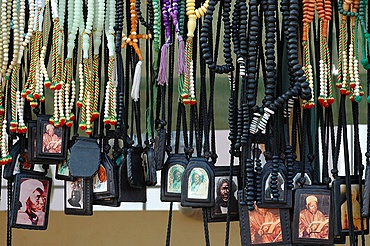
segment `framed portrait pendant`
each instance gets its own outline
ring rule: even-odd
[[[99,166],[98,171],[95,175],[93,179],[93,195],[94,201],[99,200],[110,198],[113,198],[118,196],[117,188],[118,184],[117,177],[117,168],[109,157],[107,153],[101,153],[101,162]]]
[[[64,201],[65,207],[65,214],[70,215],[92,215],[93,213],[92,207],[93,203],[93,187],[91,178],[76,178],[72,181],[65,181],[65,197]]]
[[[287,176],[287,172],[286,168],[280,159],[274,159],[271,161],[269,161],[264,165],[261,176],[261,183],[262,187],[261,198],[261,204],[257,203],[259,207],[270,208],[292,208],[292,190],[288,188]]]
[[[181,202],[182,179],[185,169],[188,164],[188,160],[185,154],[171,154],[164,165],[161,174],[161,202]]]
[[[206,158],[198,157],[192,157],[184,172],[181,184],[181,205],[191,207],[210,207],[214,206],[214,172]]]
[[[229,213],[229,221],[235,221],[239,220],[239,203],[237,191],[238,191],[238,187],[241,187],[241,179],[237,176],[240,172],[240,167],[235,165],[231,171],[229,166],[214,166],[215,180],[215,205],[212,207],[207,207],[207,212],[208,222],[227,222],[227,214]],[[230,181],[230,170],[232,175],[232,179]]]
[[[11,218],[11,227],[16,228],[39,230],[47,230],[51,190],[51,178],[38,175],[24,174],[17,174],[15,181],[15,190],[12,208]]]
[[[334,207],[335,221],[334,232],[334,236],[349,236],[349,225],[348,206],[348,202],[346,194],[346,183],[344,177],[337,177],[337,179],[333,181],[332,190],[333,188],[333,198],[335,202],[333,205]],[[362,218],[363,222],[363,229],[361,224],[361,214],[360,195],[359,181],[357,178],[351,180],[351,195],[350,193],[352,208],[352,217],[355,235],[361,235],[363,230],[365,234],[369,234],[369,222],[368,218]],[[362,188],[364,188],[364,181],[362,184]]]
[[[69,130],[65,125],[57,127],[49,123],[50,115],[39,115],[37,119],[37,126],[36,130],[37,132],[36,136],[37,142],[36,150],[37,158],[43,159],[62,160],[66,159]]]
[[[332,192],[325,187],[319,186],[308,186],[305,188],[295,190],[295,199],[292,229],[293,235],[293,243],[302,244],[330,245],[333,244],[333,221],[332,196]]]
[[[241,245],[244,246],[248,246],[253,245],[257,246],[268,245],[291,245],[290,222],[290,214],[289,209],[271,208],[261,208],[254,204],[254,210],[250,211],[249,212],[248,207],[243,205],[239,206],[240,223]],[[239,197],[241,197],[241,192],[239,192]]]

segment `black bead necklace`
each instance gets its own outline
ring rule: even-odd
[[[290,98],[300,95],[303,100],[309,100],[311,97],[311,90],[307,81],[304,73],[298,59],[298,30],[299,4],[299,0],[290,0],[288,4],[288,10],[286,9],[287,5],[282,6],[283,10],[283,25],[287,25],[288,27],[283,29],[286,34],[287,41],[288,61],[289,73],[293,83],[289,89],[289,90],[282,94],[269,105],[269,107],[265,107],[263,116],[259,119],[258,129],[262,131],[266,128],[267,122],[271,115],[273,115],[279,107],[283,106]],[[284,16],[289,14],[288,18]]]
[[[231,50],[231,24],[229,16],[229,12],[231,11],[231,0],[224,0],[222,8],[223,9],[222,18],[224,25],[224,38],[223,51],[226,65],[217,65],[215,60],[212,56],[210,45],[208,39],[211,39],[210,31],[212,27],[213,12],[218,0],[210,0],[209,5],[202,24],[200,38],[200,42],[203,55],[203,58],[210,69],[216,72],[221,74],[230,72],[234,70],[234,66],[232,61]],[[218,22],[217,29],[217,34],[220,33],[220,22]],[[221,14],[219,13],[219,19],[221,18]],[[221,13],[221,5],[220,7],[220,11]]]
[[[141,2],[140,0],[136,0],[136,2],[135,6],[138,17],[139,20],[142,25],[147,28],[149,32],[153,33],[154,21],[154,11],[152,3],[152,0],[147,0],[147,11],[148,13],[149,21],[145,21],[144,17],[142,16],[141,7],[140,9]]]
[[[251,124],[250,129],[250,133],[254,134],[258,131],[257,127],[258,121],[263,113],[264,113],[264,109],[269,107],[273,103],[275,92],[276,82],[277,78],[276,73],[275,52],[276,36],[275,38],[276,30],[276,19],[275,15],[277,7],[274,0],[267,1],[261,1],[261,8],[263,12],[264,16],[265,24],[265,60],[261,60],[263,67],[265,67],[264,71],[265,89],[265,96],[263,100],[262,99],[263,106],[259,108],[256,104],[256,100],[251,101],[249,105],[251,106],[254,113],[254,117]],[[256,89],[253,94],[256,95]]]

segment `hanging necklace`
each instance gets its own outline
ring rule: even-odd
[[[43,96],[43,78],[44,74],[41,73],[41,68],[40,57],[42,41],[42,24],[43,19],[42,17],[45,5],[41,0],[39,0],[35,6],[35,10],[36,25],[32,27],[32,33],[30,43],[31,47],[30,48],[31,53],[30,60],[30,65],[28,77],[26,83],[23,88],[22,92],[22,96],[26,98],[30,103],[31,107],[34,108],[38,105],[38,100],[41,102],[45,100]]]
[[[311,108],[315,106],[314,92],[313,85],[314,87],[313,70],[311,63],[310,48],[310,36],[311,24],[314,18],[314,14],[315,0],[309,0],[311,1],[307,1],[303,2],[303,28],[302,35],[303,57],[303,68],[305,72],[305,75],[308,80],[310,89],[311,89],[311,99],[308,101],[304,101],[302,105],[302,108]]]
[[[210,0],[208,8],[204,17],[204,20],[202,24],[200,39],[201,49],[202,47],[203,58],[210,69],[215,71],[217,73],[229,73],[235,69],[232,62],[231,53],[231,23],[229,17],[229,13],[231,9],[231,1],[224,1],[223,4],[223,15],[222,13],[224,24],[224,49],[223,51],[226,65],[216,65],[216,61],[213,59],[210,47],[208,40],[209,36],[209,31],[211,28],[213,12],[217,3],[217,0]],[[219,15],[221,17],[221,9]],[[217,31],[221,28],[219,26]],[[219,32],[217,32],[218,36]]]
[[[288,65],[290,73],[292,84],[288,91],[277,97],[268,107],[264,107],[264,112],[259,121],[258,125],[258,129],[263,132],[265,130],[267,122],[271,115],[273,115],[279,107],[280,107],[291,98],[299,95],[304,100],[309,100],[311,96],[311,91],[305,77],[304,72],[299,64],[298,57],[298,37],[297,30],[298,24],[299,6],[297,0],[290,0],[288,7],[288,11],[283,11],[283,19],[284,15],[288,15],[289,22],[287,24],[285,21],[283,25],[286,25],[286,32],[288,56]]]
[[[196,28],[196,20],[204,16],[207,10],[209,4],[209,0],[207,0],[203,3],[201,7],[195,9],[195,0],[186,0],[186,14],[188,17],[188,30],[186,43],[185,48],[185,57],[187,69],[187,72],[184,77],[184,84],[183,88],[189,93],[183,93],[182,95],[184,103],[193,105],[196,104],[195,91],[194,78],[193,57],[192,59],[193,49],[193,42],[194,32]]]
[[[68,31],[69,29],[67,40],[67,55],[64,64],[64,68],[61,81],[65,81],[66,89],[68,86],[68,93],[71,87],[71,95],[69,99],[65,99],[65,102],[69,102],[69,106],[66,104],[66,115],[68,112],[69,116],[67,119],[66,124],[69,128],[76,117],[75,116],[72,111],[73,106],[76,95],[76,90],[74,77],[73,66],[73,57],[75,45],[75,40],[77,32],[81,25],[83,13],[82,12],[82,2],[78,1],[69,1],[67,6],[68,10],[67,24]],[[83,87],[83,82],[80,77],[80,92],[76,106],[78,107],[82,107],[83,100],[82,99],[81,87]],[[58,100],[59,96],[54,94],[54,117],[58,117]],[[79,64],[76,69],[78,69],[82,66]],[[64,52],[61,52],[62,57],[64,56]],[[65,12],[61,10],[61,14]],[[62,7],[63,5],[59,6]],[[63,22],[59,23],[62,24]]]
[[[93,27],[94,25],[93,38],[93,56],[92,67],[93,91],[94,93],[92,97],[92,105],[91,122],[95,121],[99,116],[98,107],[99,97],[96,95],[100,95],[100,84],[99,69],[100,53],[101,41],[104,27],[105,9],[105,1],[95,1],[95,6],[94,11],[95,9],[94,17],[95,15]]]
[[[107,73],[108,81],[106,85],[104,101],[104,124],[109,125],[116,125],[117,121],[117,116],[115,108],[116,104],[116,98],[117,82],[114,78],[114,70],[116,57],[115,56],[115,51],[114,36],[115,32],[113,28],[114,27],[115,7],[115,0],[108,0],[107,3],[106,17],[105,26],[105,34],[107,39],[108,55],[108,69]]]
[[[139,97],[139,93],[141,73],[141,68],[143,60],[144,60],[139,46],[138,43],[140,39],[147,39],[151,38],[151,34],[139,34],[137,33],[138,25],[138,15],[135,6],[135,0],[130,0],[130,14],[131,12],[130,20],[131,26],[130,33],[127,38],[125,34],[122,35],[122,48],[124,48],[127,44],[133,48],[139,60],[136,65],[133,80],[133,84],[131,93],[131,97],[132,97],[134,101],[137,101]]]
[[[318,102],[319,102],[321,106],[328,107],[334,102],[334,99],[332,93],[331,68],[330,56],[329,51],[327,40],[328,27],[328,23],[331,19],[331,14],[332,10],[330,1],[326,1],[325,3],[318,1],[316,5],[317,5],[317,10],[319,14],[320,33],[319,38],[320,36],[320,58],[319,62],[320,84],[320,94],[318,98]]]
[[[24,46],[22,45],[23,41],[24,32],[25,24],[25,1],[19,1],[19,11],[13,11],[13,34],[14,44],[13,58],[8,68],[6,73],[10,73],[8,72],[11,71],[10,82],[11,90],[10,88],[11,96],[11,113],[10,132],[26,133],[27,128],[24,122],[23,117],[24,98],[21,98],[19,89],[18,76],[19,75]],[[30,15],[29,22],[33,24],[34,19],[34,15]],[[17,1],[13,1],[13,9],[17,9]],[[30,11],[32,8],[30,5]]]
[[[358,20],[357,18],[359,9],[361,5],[359,0],[355,1],[339,1],[338,4],[339,11],[342,15],[340,26],[339,41],[338,70],[338,81],[336,85],[340,90],[340,94],[351,95],[350,99],[360,103],[362,99],[363,92],[361,84],[360,86],[358,48],[357,37],[356,39],[357,33]],[[347,25],[347,18],[349,16],[350,20],[349,31]],[[347,43],[348,38],[347,37],[348,33],[350,33],[350,44]],[[364,67],[366,66],[366,58],[362,60]],[[349,48],[347,49],[347,44]]]

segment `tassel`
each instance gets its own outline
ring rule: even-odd
[[[141,72],[142,61],[138,61],[138,63],[136,64],[134,76],[133,80],[133,84],[131,94],[131,96],[134,101],[138,101],[139,97],[139,90],[140,86]]]
[[[157,80],[159,85],[167,85],[168,81],[167,66],[167,60],[169,43],[168,45],[167,43],[162,46],[159,71],[158,74],[158,78]]]
[[[185,60],[185,44],[183,39],[179,34],[178,36],[179,43],[178,50],[178,75],[187,73],[187,68]]]

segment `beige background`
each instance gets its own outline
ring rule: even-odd
[[[145,211],[131,212],[124,211],[116,212],[94,212],[94,216],[78,216],[66,215],[61,211],[51,211],[49,217],[49,223],[47,231],[33,231],[29,230],[13,229],[13,246],[20,246],[24,245],[31,246],[70,246],[74,245],[105,246],[125,245],[130,246],[153,245],[151,246],[165,245],[168,214],[166,211],[150,212]],[[171,246],[180,246],[185,245],[192,246],[205,245],[203,226],[203,221],[189,217],[174,211],[172,228],[171,241]],[[212,246],[218,246],[225,245],[225,223],[210,223],[209,228]],[[231,222],[230,235],[230,241],[229,245],[240,245],[239,226],[238,222]],[[0,246],[6,245],[6,211],[0,212]]]
[[[165,245],[168,214],[166,211],[144,211],[130,212],[126,211],[114,212],[94,212],[94,216],[78,216],[66,215],[60,211],[50,211],[49,224],[47,231],[33,231],[29,230],[13,229],[13,246],[60,246],[85,245],[94,246],[107,245],[111,246],[120,245],[134,246],[149,245],[156,246],[161,245]],[[177,211],[173,213],[173,221],[171,239],[171,246],[198,246],[205,245],[203,226],[203,222],[199,219],[195,219],[184,215]],[[225,223],[209,223],[210,241],[212,246],[220,246],[225,245]],[[238,222],[231,222],[230,229],[230,237],[229,246],[235,246],[240,245],[239,225]],[[2,211],[0,214],[0,246],[6,245],[6,212]],[[366,245],[370,245],[370,236],[366,236]]]

